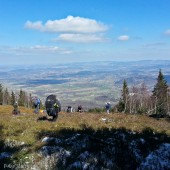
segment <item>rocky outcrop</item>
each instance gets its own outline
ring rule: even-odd
[[[144,132],[140,133],[129,131],[123,129],[115,130],[104,129],[93,131],[87,129],[80,131],[68,131],[64,132],[64,135],[53,136],[53,134],[48,136],[43,136],[42,134],[40,141],[43,146],[35,153],[32,153],[31,156],[26,159],[21,164],[12,163],[13,167],[18,167],[25,170],[29,169],[40,170],[44,169],[47,170],[59,169],[70,170],[80,169],[83,170],[119,170],[117,169],[126,170],[159,170],[170,169],[170,146],[169,137],[162,133],[157,134],[153,133],[150,129],[145,130]],[[21,147],[23,150],[24,143],[22,142],[10,141],[6,141],[4,147]],[[3,152],[0,155],[0,159],[5,159],[12,155],[11,153]]]
[[[136,138],[136,134],[126,132],[116,131],[111,134],[100,134],[96,133],[92,135],[86,134],[74,134],[67,138],[43,137],[42,141],[45,145],[40,149],[39,153],[42,159],[39,163],[39,166],[35,165],[31,168],[37,169],[43,166],[43,168],[47,167],[48,168],[55,169],[59,168],[68,170],[81,169],[85,170],[87,169],[96,170],[105,169],[109,170],[120,169],[132,170],[135,169],[142,170],[146,169],[150,170],[170,169],[170,143],[159,143],[157,137],[151,136],[147,139],[141,138]]]
[[[139,170],[146,170],[144,169],[151,170],[166,170],[170,169],[170,144],[166,143],[165,144],[161,144],[159,148],[156,150],[152,152],[143,160],[138,169]]]

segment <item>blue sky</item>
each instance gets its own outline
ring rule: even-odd
[[[39,64],[77,62],[106,61],[122,61],[145,60],[170,60],[170,14],[169,10],[170,4],[170,0],[36,0],[0,0],[0,57],[1,65],[12,64]]]

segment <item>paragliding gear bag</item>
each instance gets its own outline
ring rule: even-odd
[[[61,111],[61,106],[59,101],[57,100],[55,95],[51,95],[47,97],[45,104],[46,110],[48,115],[51,116],[56,116],[58,113],[59,112]]]

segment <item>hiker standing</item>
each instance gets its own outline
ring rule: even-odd
[[[40,99],[36,97],[35,96],[34,102],[33,100],[35,110],[34,111],[35,113],[39,113],[40,105]]]
[[[110,112],[111,107],[110,102],[107,102],[105,106],[107,114],[111,113]]]
[[[67,111],[68,113],[72,113],[73,112],[73,108],[70,106],[68,106]]]
[[[77,111],[81,113],[82,111],[83,113],[83,107],[80,105],[79,104]]]
[[[12,113],[16,115],[17,114],[19,114],[18,103],[17,101],[16,101],[13,106],[14,108],[13,112]]]

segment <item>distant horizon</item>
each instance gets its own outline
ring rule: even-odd
[[[78,63],[82,64],[95,63],[100,63],[104,62],[105,63],[110,62],[121,63],[125,63],[132,62],[130,63],[137,62],[153,62],[151,61],[156,62],[166,62],[166,61],[170,62],[170,58],[169,61],[167,58],[166,60],[162,59],[163,60],[159,59],[160,60],[156,59],[158,60],[154,59],[156,60],[152,59],[154,60],[128,60],[124,61],[112,60],[108,61],[110,60],[92,61],[85,61],[65,62],[61,63],[63,62],[59,63],[48,63],[44,64],[46,63],[40,64],[36,63],[28,64],[27,63],[21,64],[12,64],[14,63],[8,64],[4,64],[0,63],[0,67],[11,66],[15,66],[13,67],[18,66],[41,66],[56,65],[60,65],[75,64],[80,64]]]

